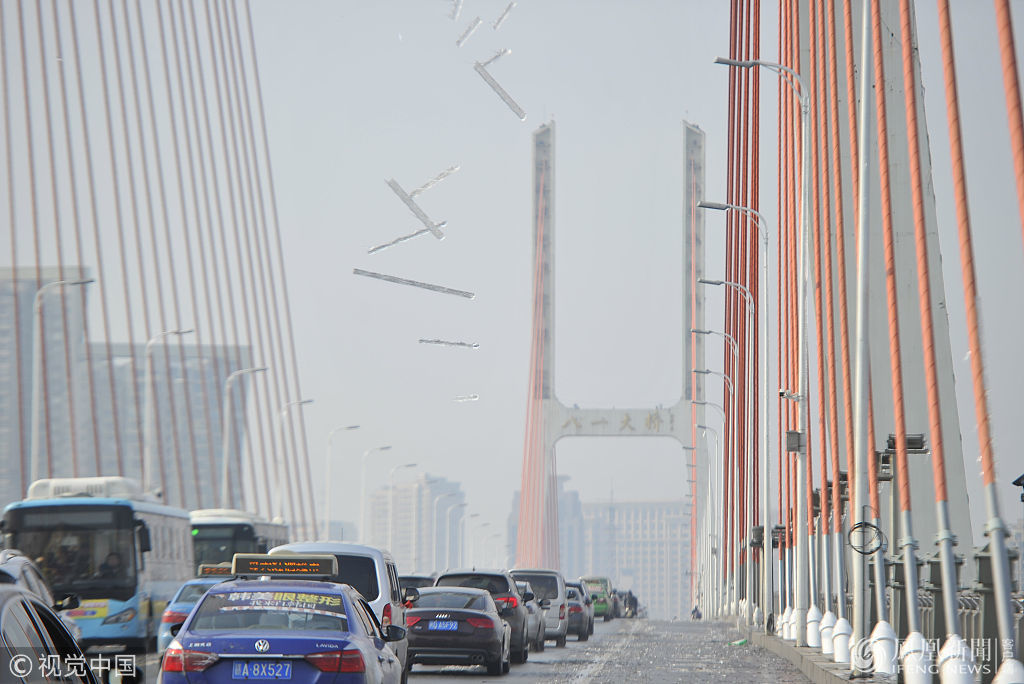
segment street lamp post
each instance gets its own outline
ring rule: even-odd
[[[43,347],[44,343],[42,309],[43,296],[48,290],[65,287],[82,286],[93,283],[94,279],[73,280],[60,280],[47,283],[42,286],[35,292],[33,310],[33,334],[35,342],[33,346],[33,381],[31,418],[32,422],[31,441],[31,481],[35,481],[41,478],[42,468],[40,451],[42,437],[40,423],[43,408],[42,385],[42,375],[44,371],[42,364]]]
[[[366,543],[367,539],[367,535],[365,529],[365,511],[368,505],[367,494],[366,469],[366,462],[367,458],[371,453],[390,450],[392,447],[389,445],[384,445],[366,450],[362,455],[361,460],[361,482],[360,499],[361,507],[360,511],[359,534],[360,543]]]
[[[758,220],[764,254],[762,262],[763,287],[758,289],[761,296],[761,307],[763,311],[762,344],[763,407],[762,414],[762,524],[766,540],[772,528],[769,501],[770,484],[769,429],[770,422],[768,418],[771,402],[768,359],[769,353],[769,340],[768,329],[770,317],[770,300],[768,296],[769,276],[769,249],[768,238],[769,232],[767,219],[761,212],[748,207],[729,203],[717,203],[702,201],[697,205],[705,209],[724,210],[745,213],[755,216]],[[763,595],[765,626],[774,608],[774,580],[772,574],[771,547],[766,543],[763,549]]]
[[[278,413],[278,420],[279,430],[281,437],[281,449],[275,461],[277,472],[278,482],[285,482],[284,476],[287,472],[287,464],[285,460],[285,455],[287,452],[286,445],[284,421],[291,407],[305,405],[313,403],[314,399],[299,399],[287,403],[282,406]],[[279,514],[283,519],[284,515],[284,494],[282,488],[278,503]],[[299,489],[299,478],[298,469],[296,469],[296,488]],[[297,521],[292,521],[292,525]]]
[[[432,537],[432,560],[435,571],[438,566],[438,532],[439,524],[438,520],[440,516],[438,505],[443,499],[450,498],[458,495],[454,492],[450,492],[436,495],[433,500],[432,509],[433,516]],[[447,508],[444,515],[447,516]]]
[[[445,555],[446,553],[445,565],[446,569],[451,561],[452,562],[453,555],[451,551],[452,547],[452,529],[454,525],[452,518],[452,514],[456,511],[468,507],[467,503],[463,502],[447,507],[445,515],[446,526],[445,545]],[[462,564],[464,541],[464,533],[460,538],[458,564]],[[441,568],[435,564],[435,570],[441,571]],[[460,525],[460,531],[464,531]]]
[[[740,292],[746,300],[748,319],[747,331],[748,341],[748,349],[753,346],[754,305],[751,291],[744,285],[737,282],[700,278],[698,284],[732,287]],[[753,384],[752,353],[746,353],[747,367],[745,371],[747,379],[745,383],[748,409],[743,419],[748,435],[753,431],[752,414],[750,408],[753,403],[752,392]],[[745,583],[744,595],[746,599],[744,607],[745,621],[750,625],[752,617],[753,574],[751,570],[749,547],[746,553],[747,562],[744,569]],[[748,528],[742,530],[744,536],[749,535],[749,526],[746,519],[742,520],[735,516],[736,523],[735,528],[737,535],[733,546],[734,560],[734,570],[737,574],[739,570],[740,536],[741,526]],[[753,444],[748,440],[744,450],[745,473],[749,476],[753,457]],[[733,482],[738,501],[738,480],[734,476]]]
[[[153,485],[152,474],[155,468],[154,459],[154,437],[157,409],[156,405],[154,368],[152,349],[154,345],[170,336],[180,336],[194,332],[193,329],[178,329],[161,332],[154,336],[147,341],[144,352],[146,381],[144,445],[143,491],[151,491]]]
[[[325,472],[324,476],[325,480],[324,515],[324,540],[330,540],[331,495],[331,451],[332,441],[335,434],[340,431],[349,431],[358,429],[360,425],[350,425],[337,427],[331,430],[328,436],[325,460]]]
[[[810,418],[808,403],[809,387],[809,368],[807,339],[806,300],[808,275],[810,223],[809,179],[810,175],[810,143],[809,91],[804,79],[791,68],[781,64],[758,60],[739,60],[716,58],[715,63],[742,68],[761,67],[776,71],[794,91],[800,101],[802,136],[801,206],[800,287],[798,301],[799,389],[798,431],[804,435]],[[794,618],[797,629],[797,646],[807,646],[806,621],[808,611],[809,553],[808,522],[805,504],[801,504],[796,507],[797,542],[796,587]],[[807,457],[804,444],[806,438],[801,436],[801,447],[797,453],[797,501],[805,502],[809,494],[806,490]]]
[[[418,463],[406,463],[394,466],[390,471],[389,476],[389,505],[388,528],[388,548],[389,552],[393,548],[394,514],[394,492],[395,486],[394,477],[397,470],[402,469],[414,468]]]
[[[723,566],[722,557],[725,550],[719,547],[716,554],[714,546],[711,551],[713,556],[712,569],[712,584],[714,614],[717,616],[721,614],[723,597],[721,583]],[[715,472],[716,468],[712,467],[710,472],[715,473],[714,484],[708,482],[712,489],[712,496],[709,496],[709,511],[706,517],[712,521],[712,538],[718,538],[717,532],[721,529],[724,522],[717,517],[716,512],[720,497],[718,476]],[[695,426],[706,433],[710,432],[715,438],[715,465],[721,467],[720,439],[718,432],[709,426],[704,425]],[[724,534],[721,538],[724,546]]]
[[[254,367],[235,371],[229,375],[225,382],[223,413],[222,438],[221,504],[223,508],[231,508],[229,494],[229,476],[230,442],[231,435],[233,431],[231,391],[234,381],[239,377],[245,374],[258,373],[267,371],[268,367]],[[241,467],[239,472],[241,476]]]

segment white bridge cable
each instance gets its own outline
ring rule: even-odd
[[[369,249],[367,253],[369,254],[373,254],[388,248],[412,239],[430,232],[428,228],[424,228],[413,232],[413,233],[401,236],[389,242],[378,245]],[[438,227],[443,227],[446,225],[443,221]]]
[[[441,293],[459,296],[469,299],[475,299],[475,293],[422,282],[379,273],[362,270],[354,267],[353,274],[377,279],[398,284],[407,285]]]
[[[387,179],[386,182],[393,191],[406,205],[410,210],[437,239],[444,239],[444,234],[439,228],[446,224],[444,222],[438,223],[433,222],[411,197],[394,179]]]
[[[517,116],[523,122],[526,118],[526,113],[498,83],[487,71],[484,65],[479,62],[475,62],[473,67],[484,80]]]
[[[494,23],[493,26],[493,30],[498,30],[507,17],[511,11],[517,4],[514,0],[512,0]]]
[[[479,343],[474,343],[459,341],[451,341],[439,339],[425,339],[421,338],[419,341],[420,344],[426,344],[451,347],[461,347],[475,349],[479,348]]]
[[[453,400],[455,402],[461,403],[478,401],[480,398],[478,394],[470,394],[468,395],[463,395],[455,397]]]
[[[461,35],[456,41],[456,46],[461,47],[465,42],[482,23],[482,20],[478,15],[467,27]]]
[[[485,68],[487,67],[504,55],[512,53],[510,48],[502,48],[493,56],[485,62],[480,65]]]
[[[453,0],[453,7],[451,12],[450,17],[453,21],[457,21],[459,18],[463,4],[463,0]]]
[[[409,197],[415,197],[430,189],[448,177],[460,170],[460,165],[454,165],[441,172],[416,189],[408,193]]]

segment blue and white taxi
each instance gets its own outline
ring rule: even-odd
[[[317,684],[373,683],[394,684],[403,680],[403,667],[388,644],[405,638],[406,629],[394,624],[382,629],[365,599],[350,586],[323,580],[337,574],[335,556],[236,554],[231,565],[234,578],[210,588],[182,624],[173,626],[175,637],[168,647],[161,664],[162,684],[237,684],[243,681],[272,681]]]

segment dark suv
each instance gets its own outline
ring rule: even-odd
[[[84,654],[56,614],[34,594],[12,583],[0,584],[0,639],[7,647],[0,650],[0,681],[23,681],[18,675],[23,676],[25,681],[44,681],[42,668],[44,663],[52,675],[62,675],[57,679],[74,684],[98,684],[99,680],[92,671]]]
[[[450,570],[438,577],[434,586],[454,586],[484,589],[490,593],[499,610],[499,615],[511,626],[511,661],[519,663],[527,662],[530,641],[527,632],[527,610],[522,596],[519,592],[515,581],[507,571],[499,570],[473,570]]]

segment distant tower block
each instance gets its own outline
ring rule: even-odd
[[[554,127],[552,123],[541,126],[534,134],[534,224],[532,341],[522,476],[522,495],[518,525],[516,564],[521,567],[559,568],[558,518],[555,443],[564,436],[650,436],[673,437],[683,444],[691,443],[690,408],[690,370],[695,362],[703,366],[703,344],[693,349],[689,331],[702,318],[703,305],[693,299],[691,282],[703,272],[703,225],[695,206],[703,197],[703,134],[698,127],[687,124],[686,218],[682,260],[687,280],[684,317],[683,384],[678,402],[670,407],[606,409],[583,409],[566,407],[556,398],[553,385],[554,371]]]

